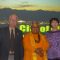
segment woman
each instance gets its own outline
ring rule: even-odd
[[[58,30],[59,20],[56,18],[52,18],[50,21],[50,27],[51,29],[50,30],[52,31],[48,32],[47,32],[46,36],[47,34],[47,38],[49,42],[50,46],[48,50],[48,59],[51,60],[60,60],[60,31]]]
[[[41,34],[40,32],[39,34],[39,26],[37,22],[33,22],[31,28],[31,32],[24,35],[24,40],[23,38],[24,46],[24,52],[25,50],[24,55],[24,60],[47,60],[47,55],[46,54],[48,47],[48,41],[46,40],[46,36]]]

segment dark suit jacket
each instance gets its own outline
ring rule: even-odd
[[[1,51],[1,59],[0,60],[8,60],[9,50],[10,41],[9,43],[10,39],[9,29],[10,28],[6,27],[4,28],[3,28],[0,35],[1,35],[0,38],[1,49],[0,47],[1,50],[0,53]],[[23,34],[20,30],[16,28],[15,31],[15,37],[16,35],[15,39],[16,43],[15,44],[15,49],[14,60],[23,60],[24,55],[24,51],[22,37],[23,39]]]

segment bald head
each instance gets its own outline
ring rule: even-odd
[[[32,33],[39,33],[39,23],[35,21],[33,22],[32,23],[31,27]]]

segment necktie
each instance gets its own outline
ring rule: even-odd
[[[14,51],[14,37],[13,30],[11,30],[11,34],[10,43],[10,50],[13,51]]]

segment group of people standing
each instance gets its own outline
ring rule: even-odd
[[[44,35],[40,33],[40,24],[38,22],[34,21],[32,22],[31,27],[31,32],[25,33],[23,37],[23,32],[21,31],[16,27],[17,25],[18,16],[15,14],[13,14],[9,16],[9,19],[8,26],[4,28],[1,28],[0,35],[0,60],[9,60],[9,56],[12,55],[14,59],[12,60],[60,60],[60,32],[57,27],[58,27],[59,24],[59,20],[56,18],[52,18],[50,21],[50,31],[46,32],[46,34],[44,34]]]
[[[60,60],[60,30],[58,28],[59,24],[59,20],[56,18],[51,18],[49,25],[50,25],[50,31],[46,32],[46,34],[45,35],[41,34],[39,30],[41,29],[39,29],[40,25],[36,22],[33,22],[31,26],[31,32],[30,33],[26,33],[23,40],[24,42],[24,52],[25,50],[24,55],[24,60]]]

